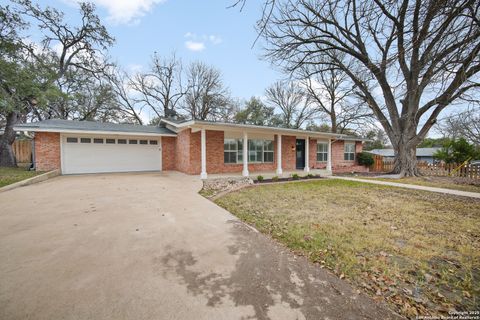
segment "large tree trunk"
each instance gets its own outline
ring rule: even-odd
[[[395,156],[393,174],[398,174],[402,177],[407,176],[419,176],[420,174],[417,166],[416,151],[416,147],[405,143],[399,143],[396,147],[394,144]]]
[[[6,120],[7,120],[3,136],[0,137],[0,166],[9,167],[16,167],[17,165],[15,156],[13,152],[12,145],[14,143],[16,135],[15,131],[13,130],[13,126],[17,123],[18,119],[18,114],[15,112],[11,112],[7,114]]]

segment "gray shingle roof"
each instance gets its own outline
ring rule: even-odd
[[[111,132],[134,133],[143,134],[141,133],[172,135],[177,135],[166,127],[125,124],[108,123],[92,121],[63,120],[59,119],[50,119],[42,121],[15,125],[15,130],[35,131],[35,129],[51,130],[53,133],[56,130],[69,131],[67,130],[84,131],[102,131]]]
[[[420,156],[427,157],[431,156],[441,148],[435,147],[431,148],[418,148],[416,149],[416,153],[417,157]],[[383,156],[388,157],[394,157],[394,149],[374,149],[366,152],[374,154]]]

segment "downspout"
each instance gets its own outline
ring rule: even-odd
[[[36,171],[36,163],[35,146],[35,134],[33,135],[32,144],[32,163],[30,169],[31,170]]]

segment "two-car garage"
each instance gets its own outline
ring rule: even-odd
[[[171,155],[162,155],[162,137],[176,137],[177,133],[161,125],[153,126],[130,124],[106,123],[102,122],[52,119],[36,122],[16,125],[14,130],[34,132],[34,147],[33,153],[35,169],[41,171],[60,170],[62,174],[72,174],[145,171],[162,171],[162,157],[171,159]]]
[[[162,169],[161,144],[161,137],[120,136],[61,134],[61,159],[62,173],[67,174],[115,172],[150,171],[159,171]]]

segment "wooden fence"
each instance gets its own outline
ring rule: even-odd
[[[15,140],[15,141],[12,147],[13,147],[13,151],[17,161],[17,163],[30,163],[32,160],[32,140]]]
[[[426,162],[418,162],[417,166],[419,169],[421,174],[429,176],[445,176],[462,177],[474,179],[480,179],[480,166],[476,166],[468,164],[458,169],[459,165],[455,164],[446,164],[444,163],[430,164]],[[374,155],[374,164],[370,168],[370,172],[389,172],[393,170],[394,164],[393,159],[388,159],[381,157],[383,156]]]

